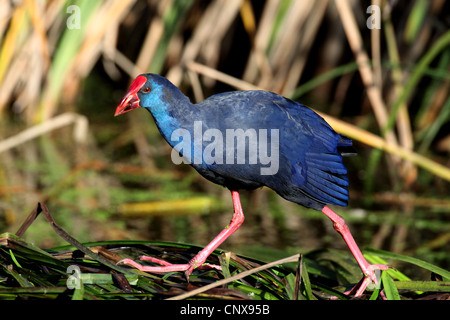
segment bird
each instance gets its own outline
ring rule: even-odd
[[[155,262],[158,266],[142,265],[132,259],[125,258],[120,262],[148,273],[184,272],[187,278],[196,269],[212,268],[220,270],[220,266],[205,263],[207,257],[241,226],[245,219],[241,204],[239,191],[268,187],[284,199],[306,207],[323,212],[333,223],[334,228],[343,238],[363,273],[362,280],[346,293],[361,296],[371,282],[379,283],[379,271],[388,269],[387,265],[369,264],[356,243],[344,219],[332,210],[328,205],[347,206],[349,198],[347,169],[342,158],[352,153],[352,140],[339,134],[320,116],[307,106],[272,92],[263,90],[234,91],[215,94],[198,103],[194,103],[166,78],[157,74],[145,73],[136,77],[117,107],[114,115],[118,116],[138,108],[144,108],[151,114],[161,135],[172,148],[171,161],[190,164],[201,176],[214,183],[230,189],[234,211],[231,221],[212,241],[186,264],[174,264],[150,256],[141,256],[139,260]]]

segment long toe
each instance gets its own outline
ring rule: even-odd
[[[140,260],[146,261],[150,261],[162,265],[160,266],[150,266],[142,265],[131,259],[127,258],[120,261],[116,264],[123,264],[128,265],[137,269],[144,272],[155,273],[164,273],[180,271],[185,271],[187,279],[194,269],[201,270],[210,269],[221,270],[221,266],[207,263],[200,263],[192,261],[188,264],[172,264],[163,260],[147,256],[141,256]]]
[[[138,258],[142,261],[150,261],[156,263],[160,265],[165,266],[173,265],[173,264],[161,259],[156,258],[149,256],[143,255]]]
[[[118,262],[118,264],[123,264],[128,265],[137,269],[144,272],[155,273],[165,273],[181,271],[185,271],[189,269],[190,268],[190,264],[172,264],[160,266],[161,267],[155,266],[145,266],[138,263],[131,259],[126,258]]]

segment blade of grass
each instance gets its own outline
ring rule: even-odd
[[[397,279],[403,281],[411,281],[411,279],[400,271],[393,269],[389,269],[384,272],[387,272],[392,278]],[[380,256],[364,254],[364,256],[371,264],[375,264],[388,265],[388,262],[379,257]]]
[[[33,287],[33,283],[29,281],[26,277],[19,272],[15,270],[12,268],[7,267],[4,262],[0,260],[0,265],[5,273],[6,274],[10,275],[20,286],[21,287]]]
[[[220,265],[225,278],[227,278],[231,277],[230,269],[229,268],[230,256],[230,252],[228,252],[221,254],[219,257]]]
[[[405,28],[404,38],[406,42],[410,43],[416,39],[417,39],[420,29],[426,16],[427,10],[428,4],[429,6],[429,1],[425,0],[419,0],[415,2],[415,3],[410,14],[409,14],[407,22]]]
[[[0,288],[0,296],[3,296],[5,294],[28,295],[34,295],[41,294],[45,295],[56,294],[60,294],[66,291],[68,289],[65,287],[8,287],[4,288]]]
[[[161,37],[160,41],[155,49],[155,54],[148,68],[148,72],[156,73],[160,73],[164,65],[164,62],[168,56],[167,53],[171,39],[178,31],[184,18],[192,4],[192,0],[186,0],[184,1],[174,1],[171,5],[167,6],[167,8],[162,18],[163,24],[164,32]],[[146,54],[143,51],[142,54]]]
[[[234,288],[239,290],[256,300],[259,298],[259,299],[270,300],[280,300],[277,297],[269,292],[265,291],[261,289],[245,285],[239,285],[239,284],[234,286]],[[200,292],[199,297],[201,294]]]
[[[397,260],[407,262],[428,270],[442,276],[445,281],[450,281],[450,272],[444,269],[419,259],[412,257],[386,251],[377,249],[367,248],[369,249],[363,250],[367,253],[378,256],[382,258]]]
[[[354,72],[358,70],[358,65],[355,61],[347,64],[339,66],[312,79],[299,86],[289,97],[294,100],[298,99],[321,84],[331,80],[342,76],[346,74]]]
[[[47,264],[54,265],[56,262],[54,258],[47,252],[32,244],[24,241],[17,236],[13,234],[7,233],[3,233],[5,234],[0,234],[0,245],[2,245],[13,248],[21,253],[23,253],[34,257],[39,256],[39,260]]]
[[[80,279],[78,283],[80,284],[74,289],[74,292],[72,296],[72,300],[83,300],[84,295],[85,291],[85,288],[82,280]]]
[[[113,274],[97,273],[81,273],[79,279],[85,284],[109,284],[113,283]],[[128,275],[124,275],[131,285],[136,285],[138,281],[138,275],[136,274],[126,274]]]
[[[298,300],[299,295],[298,294],[298,283],[297,279],[296,279],[298,275],[294,276],[292,273],[285,277],[286,285],[286,287],[289,299],[292,300]]]
[[[276,300],[281,299],[285,296],[285,286],[281,280],[280,282],[280,277],[284,278],[284,274],[280,269],[278,273],[274,268],[273,270],[264,270],[260,272],[249,275],[261,284],[257,287],[263,291],[260,292],[271,297]],[[239,257],[232,253],[231,252],[230,261],[233,266],[239,270],[243,270],[246,272],[255,268],[259,267],[259,264],[253,262],[244,258]],[[250,289],[251,290],[255,289],[252,286]]]
[[[307,269],[306,264],[302,263],[301,270],[302,270],[301,275],[303,285],[305,292],[305,296],[307,300],[317,300],[317,298],[313,295],[311,287],[311,284]]]
[[[411,279],[403,273],[398,270],[391,268],[387,270],[382,272],[385,272],[389,274],[389,276],[400,281],[411,281]],[[373,255],[364,254],[364,257],[372,264],[388,265],[388,262],[383,259],[379,256]],[[421,294],[424,292],[417,290],[414,292],[417,294]]]
[[[311,286],[311,288],[316,290],[316,292],[323,293],[321,292],[328,294],[327,298],[326,296],[325,298],[329,299],[331,297],[335,297],[339,299],[340,300],[350,300],[351,297],[348,296],[342,292],[339,291],[335,289],[319,283],[312,283]]]
[[[383,290],[388,300],[401,300],[396,286],[393,280],[388,274],[388,273],[383,271],[381,275],[381,281],[383,286]]]
[[[298,300],[300,296],[300,288],[302,280],[302,276],[303,260],[303,256],[301,253],[300,255],[296,272],[296,274],[294,280],[295,282],[293,287],[291,283],[291,288],[294,288],[294,291],[292,299],[294,300]]]
[[[381,290],[378,288],[376,288],[371,295],[369,299],[370,300],[377,300],[379,296],[379,294]]]
[[[291,6],[292,0],[281,0],[278,6],[276,11],[276,15],[274,19],[272,28],[271,32],[269,36],[267,47],[267,51],[270,51],[274,45],[277,36],[285,18],[287,15]]]
[[[11,258],[17,267],[22,268],[22,267],[15,257],[14,254],[11,249],[9,251]]]
[[[448,281],[394,281],[395,285],[396,286],[398,290],[417,290],[427,292],[450,292],[450,282]]]

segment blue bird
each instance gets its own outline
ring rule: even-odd
[[[207,257],[243,223],[244,217],[239,196],[239,190],[250,190],[266,186],[287,200],[323,212],[333,221],[334,227],[344,239],[364,274],[364,279],[348,293],[359,297],[371,281],[377,282],[375,270],[387,270],[387,265],[369,265],[356,244],[343,218],[330,209],[328,205],[347,206],[349,197],[347,171],[342,158],[352,146],[351,140],[335,132],[325,120],[306,106],[274,93],[262,90],[229,92],[217,94],[195,104],[167,79],[159,75],[147,73],[138,76],[134,81],[116,109],[115,117],[140,107],[147,109],[152,116],[162,136],[173,147],[172,160],[176,163],[188,163],[207,179],[230,190],[234,208],[234,214],[229,225],[187,264],[173,264],[151,257],[143,256],[140,260],[149,260],[162,266],[144,266],[130,259],[125,259],[121,262],[135,267],[142,271],[159,273],[177,271],[184,271],[187,277],[196,268],[221,268],[214,265],[205,264]]]

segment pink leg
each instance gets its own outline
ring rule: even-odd
[[[165,261],[155,258],[143,256],[139,259],[155,262],[161,265],[162,267],[144,266],[130,259],[122,259],[119,263],[130,265],[144,272],[163,273],[178,271],[185,271],[187,278],[195,268],[214,268],[220,270],[220,266],[204,264],[208,256],[233,233],[240,227],[244,220],[244,216],[240,201],[239,193],[236,191],[231,191],[234,209],[234,213],[230,224],[223,230],[202,250],[187,264],[171,264]]]
[[[349,291],[350,294],[356,291],[355,297],[361,296],[367,287],[372,281],[376,284],[378,284],[378,281],[375,270],[387,270],[389,267],[385,265],[378,265],[376,264],[370,265],[364,257],[356,243],[344,219],[329,208],[330,207],[325,206],[321,211],[326,215],[333,221],[333,225],[336,231],[340,233],[349,248],[356,260],[364,275],[363,279],[356,287]]]

